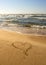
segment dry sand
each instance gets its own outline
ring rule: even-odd
[[[7,30],[3,31],[5,30],[0,30],[0,65],[46,65],[46,36],[40,36],[28,35],[20,34],[15,32],[5,31]]]

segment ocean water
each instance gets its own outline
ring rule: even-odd
[[[0,15],[0,29],[10,30],[13,31],[25,34],[35,34],[42,35],[46,35],[46,15],[40,14],[42,15],[37,15],[39,14],[35,15],[28,15],[30,14],[26,15],[28,14],[22,14],[24,15],[20,14],[16,15],[18,14],[8,14],[6,15]]]

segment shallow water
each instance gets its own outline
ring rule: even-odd
[[[26,34],[35,34],[42,35],[46,35],[46,29],[43,29],[33,28],[21,27],[0,27],[0,29],[7,30],[15,31],[16,32]]]

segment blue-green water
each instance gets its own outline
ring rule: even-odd
[[[46,35],[46,15],[30,15],[28,14],[29,15],[24,14],[26,15],[22,14],[24,15],[20,14],[22,15],[18,14],[19,15],[15,14],[10,14],[8,15],[0,15],[0,29],[5,29],[18,32],[26,34],[33,34]]]

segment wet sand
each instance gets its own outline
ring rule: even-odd
[[[42,36],[28,35],[20,34],[15,32],[3,30],[0,30],[0,65],[46,65],[46,36]]]

